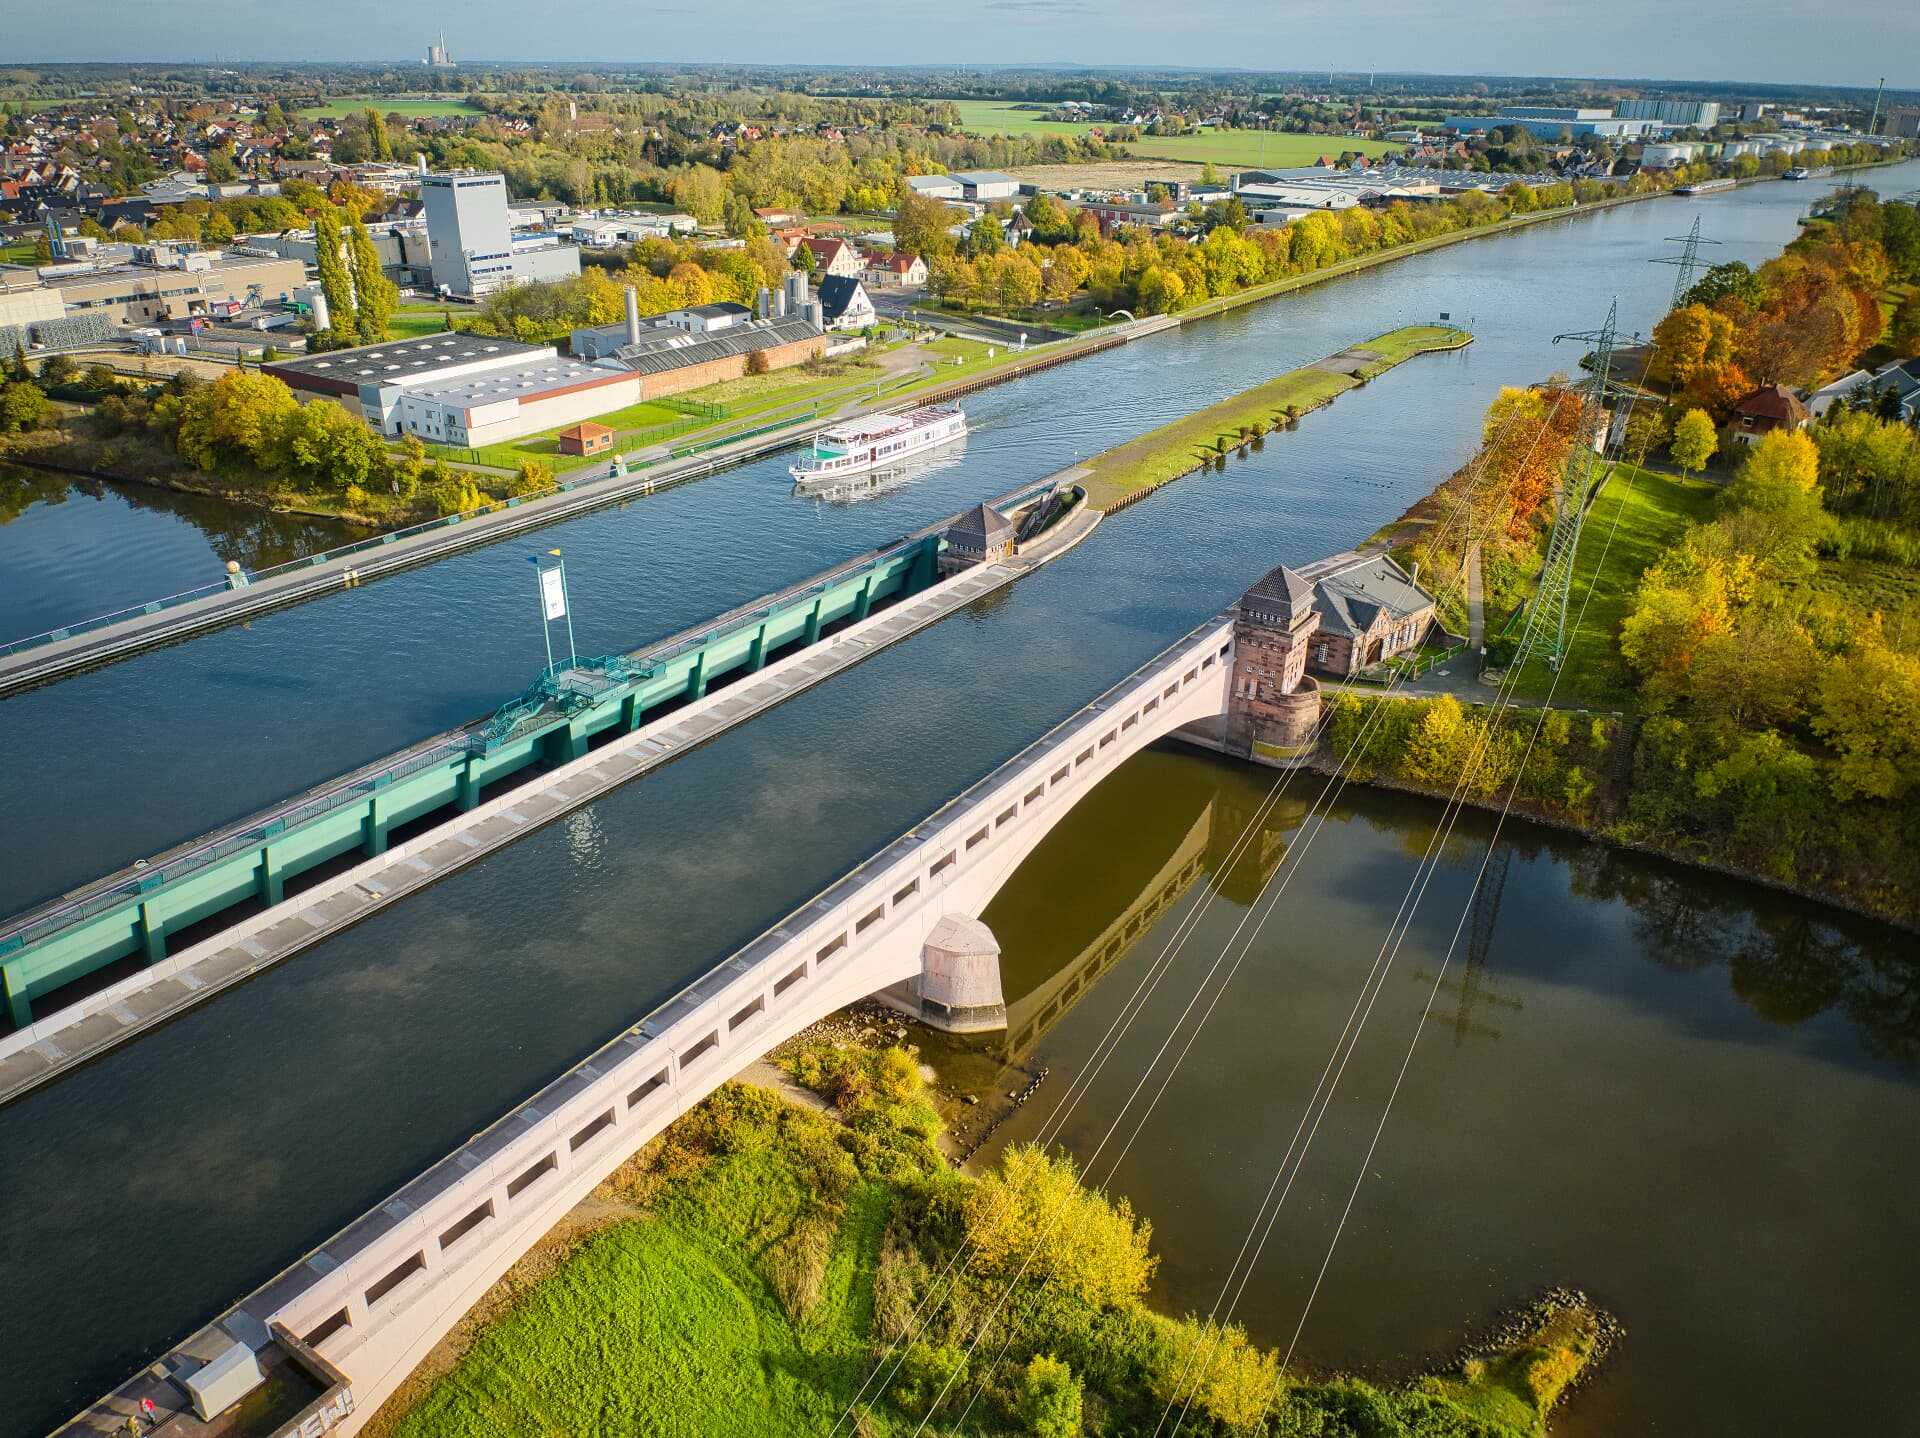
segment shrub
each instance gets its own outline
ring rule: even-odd
[[[969,1374],[967,1355],[959,1348],[949,1345],[931,1345],[916,1341],[910,1345],[896,1371],[896,1376],[889,1395],[896,1407],[909,1414],[925,1414],[945,1395],[966,1386]]]
[[[1083,1396],[1082,1385],[1067,1365],[1051,1355],[1035,1355],[1019,1379],[1016,1413],[1029,1433],[1038,1438],[1077,1438],[1082,1430]]]

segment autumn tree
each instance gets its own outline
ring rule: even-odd
[[[1704,370],[1721,369],[1734,360],[1734,326],[1728,318],[1697,304],[1686,305],[1672,311],[1654,327],[1654,344],[1648,370],[1649,378],[1676,388],[1686,386]]]
[[[1008,1278],[1020,1273],[1036,1282],[1050,1282],[1062,1293],[1096,1308],[1134,1301],[1144,1291],[1158,1261],[1150,1255],[1151,1225],[1136,1219],[1129,1203],[1082,1187],[1072,1159],[1051,1156],[1033,1145],[1011,1147],[1003,1154],[999,1169],[983,1176],[963,1197],[964,1225],[978,1271]]]
[[[1701,409],[1690,409],[1674,424],[1670,452],[1673,461],[1685,472],[1697,474],[1703,470],[1718,448],[1718,432],[1709,416]]]
[[[931,264],[936,257],[953,251],[953,241],[948,232],[955,219],[955,212],[944,203],[915,191],[903,181],[899,189],[892,226],[896,250],[919,255]]]
[[[1514,540],[1529,540],[1535,516],[1553,496],[1578,433],[1581,399],[1565,389],[1550,387],[1504,387],[1488,409],[1483,422],[1483,451],[1475,484],[1475,532],[1483,538],[1502,530]]]
[[[1920,658],[1896,652],[1873,638],[1826,665],[1817,684],[1813,729],[1835,749],[1837,761],[1832,780],[1834,791],[1843,799],[1859,795],[1885,800],[1900,798],[1920,783]]]
[[[374,107],[368,107],[363,111],[372,155],[376,160],[391,161],[395,155],[384,118]]]
[[[351,279],[355,302],[355,325],[362,343],[376,343],[386,338],[389,325],[398,303],[398,289],[382,272],[378,253],[364,221],[357,215],[353,218],[348,234],[348,246],[351,265]]]
[[[321,289],[329,312],[329,327],[337,338],[350,345],[357,340],[357,327],[354,311],[352,281],[344,250],[342,227],[338,213],[331,209],[322,209],[314,220],[316,262]]]

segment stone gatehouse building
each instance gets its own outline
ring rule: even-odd
[[[1389,556],[1346,553],[1295,570],[1280,565],[1242,594],[1234,631],[1234,659],[1228,734],[1251,757],[1283,757],[1312,744],[1320,712],[1320,688],[1310,671],[1343,679],[1421,644],[1435,627],[1435,598]]]

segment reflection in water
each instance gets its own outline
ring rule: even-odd
[[[1726,966],[1730,988],[1758,1017],[1791,1028],[1835,1009],[1847,1016],[1868,1056],[1910,1069],[1920,1065],[1920,967],[1911,944],[1860,942],[1860,931],[1886,932],[1870,922],[1849,919],[1820,906],[1782,897],[1776,906],[1756,910],[1749,889],[1673,865],[1654,863],[1622,851],[1594,845],[1576,849],[1569,863],[1571,888],[1579,896],[1623,901],[1633,915],[1633,931],[1647,959],[1681,973]]]
[[[1307,1334],[1311,1363],[1394,1373],[1392,1355],[1437,1352],[1496,1308],[1555,1281],[1584,1285],[1619,1312],[1632,1336],[1601,1384],[1555,1427],[1571,1438],[1633,1430],[1799,1432],[1840,1380],[1870,1418],[1900,1412],[1891,1373],[1901,1332],[1900,1293],[1920,1280],[1906,1197],[1920,1177],[1910,1135],[1920,1123],[1920,968],[1906,935],[1785,896],[1524,825],[1508,825],[1475,894],[1492,818],[1463,816],[1401,961],[1347,1072],[1238,1315],[1263,1342],[1291,1333],[1443,955],[1460,929],[1448,977]],[[1085,1160],[1122,1113],[1160,1043],[1281,864],[1305,816],[1292,802],[1246,832],[1276,776],[1171,748],[1142,754],[1064,818],[985,914],[1004,947],[1009,1033],[927,1054],[948,1084],[974,1087],[1003,1121],[981,1156],[1037,1134],[1070,1084],[1084,1084],[1059,1140]],[[1298,858],[1270,923],[1129,1153],[1109,1150],[1091,1172],[1152,1219],[1163,1264],[1155,1299],[1170,1310],[1208,1309],[1407,881],[1441,814],[1434,803],[1350,790]],[[1803,1356],[1730,1393],[1697,1377],[1789,1345]],[[1151,969],[1169,968],[1131,1033],[1110,1036]],[[1050,1075],[1034,1104],[1014,1107],[1005,1097],[1040,1072]]]
[[[138,484],[116,484],[0,463],[0,606],[0,641],[16,639],[220,581],[229,560],[255,572],[365,537],[367,531],[332,520],[282,513]]]
[[[1497,976],[1488,971],[1488,956],[1500,904],[1514,852],[1510,845],[1502,845],[1490,858],[1471,903],[1469,918],[1465,928],[1466,944],[1458,969],[1458,978],[1440,978],[1439,991],[1454,1001],[1451,1015],[1440,1011],[1438,998],[1428,1019],[1449,1025],[1456,1049],[1472,1037],[1499,1039],[1501,1031],[1475,1019],[1482,1005],[1517,1012],[1523,1008],[1523,1001],[1496,992]],[[1412,975],[1414,983],[1431,990],[1437,975],[1417,968]]]

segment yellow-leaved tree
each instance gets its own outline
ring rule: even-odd
[[[1126,1199],[1110,1200],[1101,1192],[1081,1187],[1073,1160],[1027,1145],[1008,1149],[997,1172],[988,1173],[968,1192],[963,1211],[968,1239],[975,1249],[975,1267],[987,1273],[1039,1283],[1051,1280],[1055,1288],[1094,1306],[1107,1307],[1131,1303],[1143,1292],[1158,1262],[1150,1254],[1151,1225],[1137,1219]]]

